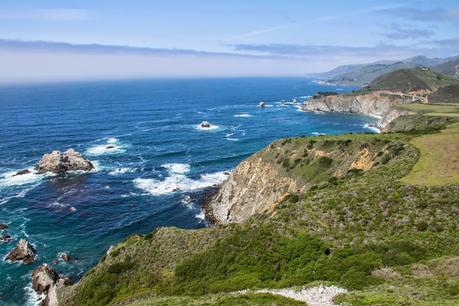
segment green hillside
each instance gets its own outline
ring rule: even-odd
[[[457,267],[459,260],[459,182],[457,177],[445,184],[440,180],[434,184],[415,181],[431,171],[422,167],[416,167],[415,177],[410,178],[412,170],[422,157],[439,138],[421,138],[427,136],[443,136],[438,130],[455,121],[455,117],[433,116],[420,112],[416,115],[403,116],[397,120],[414,124],[393,124],[400,132],[387,134],[347,135],[291,138],[275,142],[257,155],[271,163],[273,167],[282,167],[285,174],[294,178],[311,181],[311,186],[304,193],[291,193],[272,211],[264,215],[256,215],[241,224],[220,225],[200,230],[181,230],[173,228],[162,228],[144,236],[135,235],[116,246],[76,286],[64,293],[62,300],[65,305],[227,305],[235,304],[252,305],[287,305],[296,303],[265,295],[245,295],[238,290],[261,288],[281,288],[321,283],[338,285],[350,289],[350,294],[339,297],[339,301],[357,305],[457,305],[459,301],[459,274]],[[415,127],[422,121],[422,132]],[[355,159],[354,166],[349,166],[349,159]],[[448,163],[448,155],[444,155],[443,163]],[[419,171],[427,171],[420,177]]]
[[[429,95],[429,103],[454,103],[459,104],[459,83],[457,84],[450,85],[443,87],[439,88],[438,90],[433,93]]]
[[[418,90],[435,90],[440,87],[459,84],[458,81],[448,76],[438,73],[426,68],[417,68],[415,69],[402,69],[385,74],[375,79],[368,85],[367,89],[372,90],[382,90],[408,92]]]

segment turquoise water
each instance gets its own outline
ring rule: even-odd
[[[61,251],[69,252],[73,259],[70,263],[55,262],[56,269],[76,280],[102,257],[109,247],[133,233],[147,233],[159,226],[174,226],[182,228],[198,228],[206,225],[200,205],[208,188],[223,181],[226,176],[225,172],[232,169],[242,160],[276,139],[287,136],[372,132],[364,126],[375,119],[358,115],[305,113],[298,110],[299,104],[318,91],[347,91],[352,89],[318,85],[302,78],[235,78],[229,79],[161,80],[95,82],[0,86],[0,223],[6,223],[10,226],[6,232],[15,239],[10,243],[0,243],[0,254],[4,257],[20,238],[27,238],[38,250],[38,259],[32,265],[14,264],[0,260],[0,300],[2,305],[21,305],[33,303],[35,298],[30,289],[30,271],[41,263],[53,263]],[[19,177],[11,177],[12,173],[25,168],[32,168],[45,152],[73,148],[85,155],[97,165],[94,171],[82,174],[75,173],[62,177],[32,174]],[[206,120],[216,127],[208,130],[199,129],[199,123]],[[262,99],[268,106],[264,110],[256,107]],[[115,148],[107,149],[108,144]]]

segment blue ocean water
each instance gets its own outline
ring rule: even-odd
[[[206,225],[200,205],[206,188],[224,181],[227,171],[232,169],[242,160],[276,139],[287,136],[371,132],[364,124],[375,122],[372,118],[358,115],[305,113],[298,110],[299,104],[318,91],[348,91],[353,88],[337,88],[316,84],[303,78],[232,78],[226,79],[149,80],[20,85],[0,87],[0,222],[10,225],[6,232],[15,239],[11,243],[0,242],[0,276],[0,305],[33,304],[36,298],[30,288],[30,271],[40,264],[54,262],[58,271],[77,279],[103,256],[109,247],[133,233],[147,233],[160,226],[174,226],[182,228],[198,228]],[[45,152],[73,148],[85,155],[96,164],[96,169],[88,173],[72,173],[64,177],[32,174],[12,177],[13,172],[26,168],[32,168]],[[27,238],[38,250],[38,258],[32,265],[14,264],[2,260],[20,238]],[[69,263],[56,262],[59,252],[70,252],[72,259]],[[208,130],[199,129],[199,123],[205,120],[216,126]],[[264,110],[256,107],[262,99],[268,106]]]

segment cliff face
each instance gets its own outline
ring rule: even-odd
[[[339,112],[344,113],[359,113],[380,118],[379,119],[378,124],[378,128],[384,129],[390,122],[399,116],[404,114],[407,112],[396,109],[395,106],[402,104],[424,101],[424,93],[413,93],[407,94],[384,91],[376,91],[360,94],[348,94],[333,96],[319,96],[313,98],[303,105],[302,110],[307,111]]]
[[[208,213],[219,223],[228,223],[245,221],[254,214],[263,214],[268,217],[276,213],[277,207],[292,193],[305,191],[311,188],[319,188],[332,182],[349,177],[357,173],[364,172],[383,164],[391,158],[391,148],[383,141],[367,141],[374,135],[361,135],[351,138],[345,135],[340,136],[325,136],[306,138],[292,138],[274,142],[266,148],[241,163],[222,185],[218,193],[207,206]]]
[[[217,195],[208,206],[213,217],[220,223],[237,222],[241,222],[256,213],[261,213],[269,211],[276,202],[279,202],[286,193],[299,190],[299,184],[294,178],[287,177],[280,173],[279,169],[266,161],[264,161],[260,154],[256,154],[239,165],[221,187]]]

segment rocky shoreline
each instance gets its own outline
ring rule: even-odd
[[[409,113],[396,107],[399,105],[417,102],[416,95],[412,94],[397,93],[386,91],[375,91],[373,92],[365,92],[357,94],[325,95],[316,95],[302,105],[301,109],[304,111],[318,112],[359,113],[378,118],[377,128],[384,131],[386,130],[390,122],[402,115]]]

